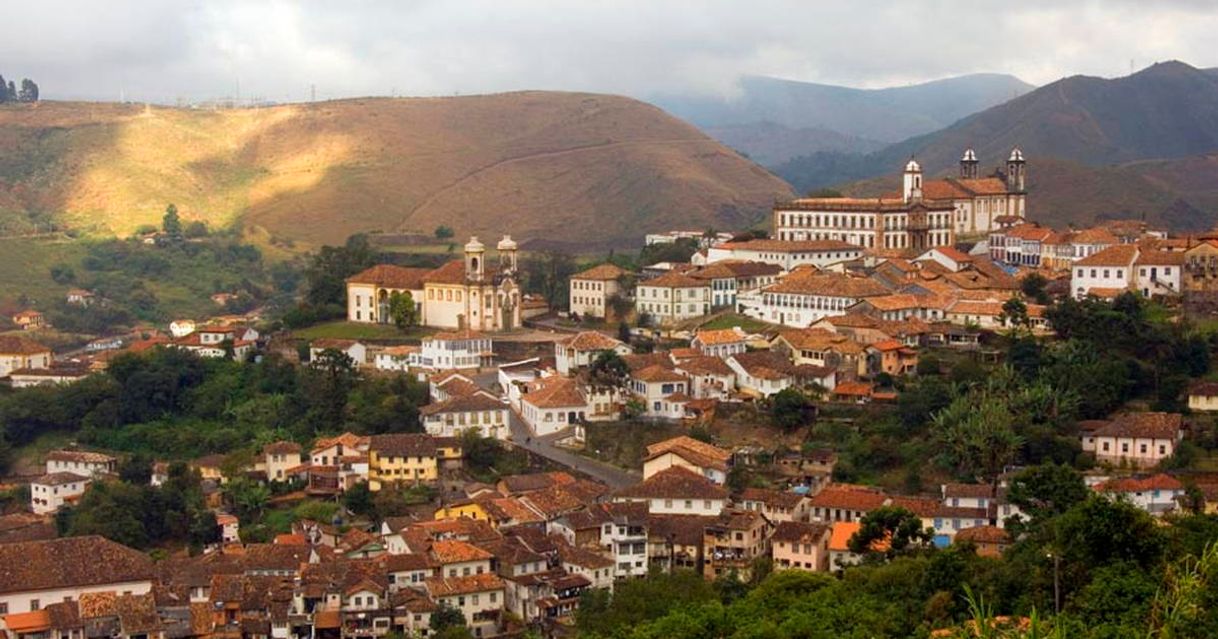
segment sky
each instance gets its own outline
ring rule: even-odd
[[[731,1],[535,0],[418,0],[242,1],[110,0],[102,1],[12,0],[0,15],[0,71],[7,79],[30,77],[39,83],[43,99],[135,100],[169,104],[238,96],[284,102],[371,95],[430,96],[541,89],[619,93],[643,98],[659,94],[732,95],[741,75],[761,75],[866,88],[895,86],[977,72],[1009,73],[1039,86],[1073,73],[1116,77],[1158,61],[1176,59],[1201,67],[1218,66],[1218,3],[1207,0],[977,0]]]

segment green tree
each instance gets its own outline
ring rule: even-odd
[[[209,231],[206,223],[200,220],[196,220],[186,224],[184,231],[184,237],[193,239],[207,237]]]
[[[865,554],[873,552],[873,545],[879,542],[887,541],[887,548],[880,552],[889,558],[908,551],[929,548],[933,539],[933,532],[922,527],[921,519],[909,510],[896,506],[883,506],[869,512],[860,522],[860,528],[847,542],[852,553]]]
[[[371,517],[375,512],[372,493],[366,482],[360,482],[343,493],[343,503],[345,508],[358,516],[367,517]]]
[[[990,486],[991,501],[997,501],[999,477],[1006,467],[1016,461],[1024,439],[1015,432],[1015,418],[1006,402],[999,397],[975,392],[957,399],[933,418],[933,427],[936,440],[941,446],[941,458],[959,474]]]
[[[1022,300],[1016,297],[1012,297],[1003,303],[1001,312],[998,319],[1004,325],[1011,327],[1013,333],[1020,329],[1027,328],[1030,322],[1028,313],[1027,306]]]
[[[9,98],[7,88],[7,83],[2,75],[0,75],[0,104],[8,102]]]
[[[37,102],[39,99],[39,87],[35,82],[27,78],[22,80],[21,88],[18,95],[18,99],[23,102]]]
[[[629,367],[623,357],[613,350],[600,351],[589,367],[589,377],[594,387],[601,389],[621,389],[626,387],[630,373]]]
[[[619,322],[617,332],[617,336],[618,340],[628,345],[631,343],[632,339],[631,329],[628,323],[624,320]]]
[[[1060,515],[1088,498],[1091,491],[1087,489],[1080,474],[1068,466],[1049,463],[1024,469],[1011,480],[1007,499],[1035,521],[1044,520]]]
[[[1020,282],[1020,289],[1024,296],[1038,304],[1044,305],[1049,303],[1050,299],[1046,289],[1049,280],[1039,273],[1033,272],[1023,278]]]
[[[252,521],[261,516],[270,498],[270,491],[265,485],[242,476],[229,479],[224,485],[222,491],[227,503],[243,521]]]
[[[451,227],[444,225],[440,225],[435,228],[434,235],[437,239],[444,240],[452,238],[455,234],[453,229]]]
[[[552,309],[567,308],[569,291],[568,282],[570,277],[576,270],[574,259],[567,253],[556,251],[546,251],[526,259],[521,264],[521,269],[524,275],[526,292],[542,295]]]
[[[815,416],[815,406],[802,391],[794,388],[786,388],[774,395],[770,401],[770,420],[777,427],[787,431],[792,431],[810,424]]]
[[[314,307],[321,309],[329,309],[329,313],[342,314],[346,295],[346,279],[374,265],[376,256],[365,234],[357,234],[349,237],[342,247],[324,246],[310,260],[305,270],[305,278],[308,284],[306,302]]]
[[[181,236],[183,229],[182,223],[176,205],[171,203],[167,207],[166,211],[162,219],[162,228],[163,232],[172,237],[177,237]]]
[[[360,378],[352,358],[338,349],[328,348],[323,350],[311,361],[308,369],[303,373],[301,389],[315,419],[315,423],[325,429],[338,428],[345,420],[345,410],[352,390]]]
[[[396,327],[400,330],[404,330],[418,323],[418,317],[416,305],[410,292],[407,291],[403,292],[395,292],[390,295],[389,302],[389,314]]]
[[[440,632],[452,627],[464,627],[466,624],[464,613],[442,601],[432,613],[430,619],[430,629],[434,632]]]

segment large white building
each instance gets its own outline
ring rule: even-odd
[[[912,159],[906,165],[903,174],[903,189],[899,196],[872,198],[800,198],[774,207],[774,229],[776,239],[796,241],[837,240],[869,249],[921,249],[955,244],[956,236],[987,233],[1005,221],[1026,216],[1025,163],[1021,150],[1012,149],[1004,171],[996,171],[992,177],[978,178],[976,154],[970,149],[966,150],[960,162],[960,177],[925,181],[920,163]]]
[[[591,268],[571,276],[569,283],[569,303],[570,311],[581,316],[604,318],[608,313],[608,303],[614,296],[625,296],[630,292],[622,288],[623,281],[631,273],[613,264],[605,263]]]
[[[866,298],[887,295],[890,291],[874,279],[829,272],[822,273],[807,269],[794,272],[775,284],[761,290],[759,304],[747,308],[746,313],[765,321],[783,325],[804,328],[825,317],[845,314],[847,308]]]
[[[711,247],[707,250],[706,263],[711,264],[730,261],[739,261],[769,264],[778,266],[784,271],[790,271],[800,266],[809,265],[823,268],[832,264],[859,258],[863,252],[863,247],[836,239],[796,240],[754,239],[745,241],[726,242]]]
[[[637,312],[651,317],[653,323],[661,325],[676,323],[688,319],[702,316],[710,313],[712,300],[710,281],[697,279],[682,273],[670,272],[658,277],[638,283],[635,303]]]
[[[508,235],[497,244],[498,265],[487,264],[486,247],[473,236],[464,248],[464,259],[452,261],[436,269],[407,268],[390,265],[377,265],[347,279],[348,321],[368,323],[389,323],[393,321],[390,312],[390,304],[394,294],[409,295],[421,325],[450,329],[471,329],[479,331],[501,331],[514,329],[521,325],[521,291],[517,281],[517,245]]]
[[[140,595],[150,592],[156,575],[155,566],[147,554],[97,536],[82,536],[50,540],[0,544],[0,606],[0,614],[7,615],[26,613],[43,609],[47,605],[71,600],[78,601],[85,593],[108,593],[112,597],[117,593]]]

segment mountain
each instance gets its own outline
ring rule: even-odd
[[[929,174],[952,174],[965,147],[974,147],[986,172],[1002,164],[1013,146],[1021,147],[1029,163],[1029,208],[1044,221],[1088,223],[1099,217],[1143,215],[1181,230],[1212,222],[1218,207],[1218,179],[1214,164],[1218,148],[1218,73],[1174,61],[1156,64],[1130,76],[1112,79],[1078,76],[1065,78],[1010,101],[968,117],[939,131],[907,140],[866,155],[825,152],[794,158],[774,170],[802,191],[861,179],[865,182],[845,187],[850,192],[863,192],[871,188],[891,191],[897,182],[896,173],[909,157],[916,157]]]
[[[204,220],[214,227],[238,225],[281,241],[309,245],[340,242],[351,233],[366,231],[430,234],[439,225],[492,238],[503,233],[556,246],[601,247],[635,245],[645,232],[673,228],[731,228],[749,225],[767,214],[774,199],[792,195],[786,183],[688,125],[643,102],[617,96],[548,92],[522,92],[497,95],[424,99],[365,99],[216,111],[110,104],[49,102],[0,108],[0,231],[21,231],[33,221],[54,221],[85,232],[127,234],[143,224],[157,224],[167,203],[176,203],[185,220]]]
[[[993,74],[974,74],[908,86],[868,90],[747,75],[739,82],[739,94],[728,98],[677,96],[659,96],[651,100],[666,110],[697,125],[718,139],[745,152],[762,163],[772,166],[799,155],[828,150],[867,152],[883,145],[940,129],[963,117],[1011,99],[1030,90],[1031,86],[1009,75]],[[765,129],[786,131],[789,139],[774,143],[763,133]],[[746,136],[740,131],[752,128],[761,129],[757,134]],[[792,138],[802,140],[800,145],[792,144]],[[729,138],[724,132],[735,133],[736,138]],[[843,141],[852,142],[843,148]]]

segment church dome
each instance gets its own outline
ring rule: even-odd
[[[907,164],[904,169],[906,173],[921,172],[921,168],[919,163],[915,159],[911,158]]]
[[[510,235],[505,235],[502,240],[501,239],[497,245],[497,250],[502,251],[513,251],[518,249],[517,243],[511,239]]]
[[[1021,150],[1017,147],[1013,148],[1009,157],[1007,161],[1016,162],[1020,162],[1025,161]]]
[[[464,250],[467,252],[481,252],[485,251],[485,246],[478,240],[476,236],[471,236],[470,241],[465,245]]]
[[[974,149],[970,147],[965,150],[962,157],[962,161],[977,161],[977,158]]]

